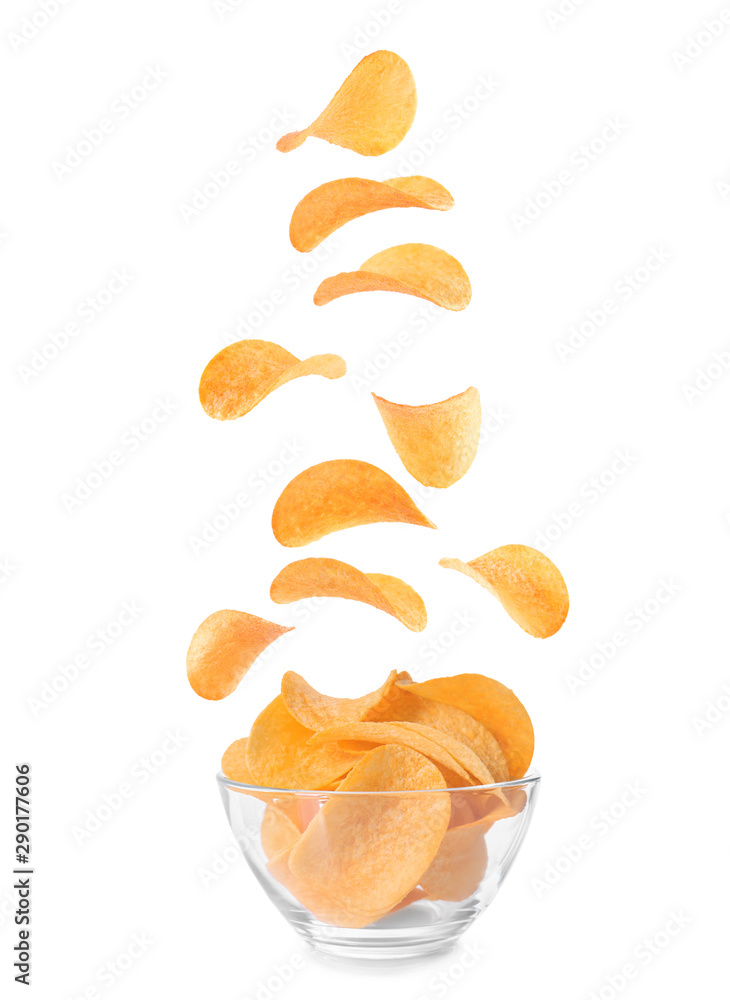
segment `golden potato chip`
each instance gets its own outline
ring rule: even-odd
[[[409,66],[401,57],[387,50],[379,50],[364,57],[354,68],[325,109],[313,123],[304,130],[283,135],[277,142],[277,149],[285,153],[299,147],[310,135],[368,156],[379,155],[392,149],[400,143],[412,125],[417,103],[415,82]]]
[[[426,897],[427,893],[421,887],[416,886],[395,906],[387,913],[389,915],[403,909],[412,903],[420,900]]]
[[[425,794],[381,796],[362,795],[334,796],[328,801],[293,847],[269,862],[269,870],[321,921],[347,927],[364,927],[393,910],[417,886],[421,874],[430,866],[445,833],[450,815],[449,796],[436,790]],[[445,788],[439,770],[422,755],[407,747],[388,745],[371,750],[352,769],[339,789],[349,792],[396,791],[405,792]]]
[[[231,780],[244,784],[254,784],[248,766],[246,757],[248,737],[235,740],[224,752],[221,762],[221,771]]]
[[[534,731],[529,715],[513,691],[497,681],[479,674],[461,674],[450,677],[437,678],[418,683],[404,685],[407,690],[435,701],[456,706],[475,718],[495,737],[501,748],[507,761],[510,777],[514,779],[521,778],[529,768],[534,748]]]
[[[225,347],[213,357],[204,370],[200,381],[199,396],[202,407],[209,416],[222,420],[236,419],[246,414],[274,390],[295,378],[315,374],[330,379],[338,378],[346,374],[346,364],[342,358],[334,354],[317,355],[301,361],[278,344],[261,340],[243,340]]]
[[[355,526],[380,522],[404,522],[431,528],[436,527],[416,506],[405,490],[381,469],[364,461],[343,459],[324,462],[304,470],[285,487],[275,505],[272,517],[273,534],[280,543],[288,547],[298,547],[319,539],[332,532]]]
[[[309,740],[310,746],[320,746],[335,742],[340,748],[354,752],[363,751],[367,744],[394,744],[411,747],[430,759],[440,768],[450,787],[460,787],[473,784],[493,784],[491,775],[476,755],[467,746],[431,727],[405,722],[380,723],[376,722],[350,722],[345,724],[338,724],[316,733]]]
[[[397,677],[394,669],[381,687],[370,693],[354,699],[327,696],[317,691],[298,674],[293,671],[287,671],[282,678],[281,687],[281,697],[289,713],[303,726],[314,732],[329,728],[334,725],[360,721],[369,717],[370,711],[377,711],[378,707],[386,698]]]
[[[554,635],[563,625],[569,611],[569,599],[566,584],[560,572],[552,561],[540,551],[525,545],[506,545],[493,550],[467,563],[457,559],[441,559],[439,565],[460,571],[474,580],[496,597],[510,616],[525,631],[534,637],[545,638]]]
[[[289,231],[291,243],[298,251],[309,252],[319,245],[325,238],[348,222],[367,214],[388,208],[413,207],[444,211],[450,209],[454,203],[453,196],[440,184],[426,176],[395,177],[384,182],[358,177],[347,177],[325,183],[309,192],[297,205],[292,216]]]
[[[281,851],[291,847],[301,835],[300,829],[289,816],[275,805],[270,803],[265,808],[260,831],[262,847],[267,859],[271,859],[275,855]]]
[[[394,403],[372,393],[391,442],[408,472],[424,485],[444,489],[461,479],[472,465],[477,452],[481,428],[481,411],[479,391],[471,386],[466,391],[440,402],[415,406]]]
[[[197,694],[209,700],[219,700],[232,693],[255,660],[265,648],[286,632],[291,631],[292,627],[281,626],[249,614],[233,610],[220,610],[208,616],[195,632],[187,653],[187,674],[190,685]]]
[[[508,780],[509,772],[506,759],[495,737],[479,722],[466,712],[455,706],[423,697],[401,686],[402,679],[399,675],[395,684],[380,703],[371,710],[366,719],[372,721],[396,721],[413,722],[429,726],[453,737],[471,749],[487,768],[496,783]],[[408,674],[407,681],[411,680]]]
[[[258,716],[252,727],[247,748],[247,764],[254,783],[263,786],[286,789],[322,789],[343,777],[359,759],[358,755],[344,751],[335,745],[313,746],[308,742],[313,732],[300,724],[288,711],[281,697],[277,696]]]
[[[489,793],[476,793],[472,796],[471,804],[475,820],[480,820],[491,825],[499,820],[511,818],[519,814],[525,808],[527,797],[524,787],[517,786],[500,789],[501,794]]]
[[[427,618],[425,606],[421,597],[405,582],[395,577],[379,574],[366,574],[346,563],[338,560],[325,558],[308,558],[291,563],[284,568],[273,581],[270,590],[271,600],[278,604],[286,604],[311,597],[334,597],[345,598],[366,603],[396,618],[413,631],[422,631],[426,626]]]
[[[448,829],[431,864],[420,880],[420,885],[430,899],[457,902],[465,900],[478,889],[486,872],[488,860],[485,833],[488,827],[482,820],[468,824]]]
[[[391,247],[376,254],[364,262],[358,271],[340,273],[324,279],[315,292],[314,301],[316,305],[324,305],[339,297],[357,292],[374,291],[392,291],[417,296],[449,310],[458,311],[465,309],[471,299],[471,283],[460,262],[440,248],[428,244],[412,243]]]

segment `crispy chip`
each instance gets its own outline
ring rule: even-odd
[[[311,125],[302,131],[290,133],[280,138],[277,143],[277,150],[288,152],[298,147],[311,135],[367,156],[379,155],[392,149],[400,143],[412,125],[417,103],[415,82],[409,66],[401,57],[387,50],[379,50],[364,57],[354,68],[325,109]]]
[[[521,778],[529,768],[534,748],[534,730],[528,714],[521,702],[509,688],[497,681],[479,674],[462,674],[451,677],[437,678],[423,682],[405,685],[407,690],[435,701],[453,705],[471,715],[495,737],[501,748],[507,761],[510,777],[514,779]]]
[[[480,820],[469,824],[448,829],[431,864],[419,881],[429,899],[458,902],[466,899],[478,889],[486,871],[488,862],[485,832],[489,825]]]
[[[272,517],[273,534],[280,543],[288,547],[298,547],[319,539],[332,532],[355,526],[380,522],[403,522],[432,528],[436,527],[416,506],[405,490],[381,469],[364,461],[343,459],[323,462],[307,469],[295,477],[284,489],[276,503]]]
[[[394,403],[372,393],[391,442],[408,472],[424,485],[439,488],[448,487],[463,477],[473,463],[478,447],[481,428],[481,411],[479,391],[471,386],[466,391],[440,402],[415,406]]]
[[[553,635],[561,628],[568,614],[569,600],[566,584],[560,572],[552,561],[540,551],[525,545],[506,545],[493,550],[467,563],[457,559],[441,559],[440,566],[457,570],[470,577],[498,598],[509,615],[525,631],[534,637],[545,638]]]
[[[357,271],[340,273],[324,279],[315,292],[314,301],[316,305],[324,305],[339,297],[357,292],[372,291],[393,291],[420,297],[452,311],[464,310],[471,300],[471,283],[460,262],[440,248],[428,244],[412,243],[391,247],[367,259]]]
[[[272,583],[270,590],[271,600],[278,604],[286,604],[315,596],[345,598],[366,603],[396,618],[413,631],[422,631],[426,626],[427,618],[425,606],[420,596],[405,582],[395,577],[378,574],[366,574],[346,563],[338,560],[325,558],[309,558],[290,563],[278,575]]]
[[[254,784],[248,767],[246,755],[247,751],[248,737],[235,740],[224,752],[221,762],[221,771],[231,780],[244,784]]]
[[[489,793],[474,793],[471,799],[471,805],[475,820],[480,819],[490,825],[500,820],[511,818],[519,814],[525,807],[527,800],[525,789],[521,786],[504,788],[500,790],[501,794]]]
[[[393,178],[383,182],[359,177],[351,177],[330,181],[310,191],[298,204],[293,213],[289,230],[291,243],[298,251],[307,252],[318,246],[325,238],[348,222],[367,214],[388,208],[413,207],[445,211],[453,206],[454,200],[450,193],[439,183],[427,177],[417,175]]]
[[[417,791],[445,787],[440,772],[422,755],[407,747],[388,745],[371,750],[355,765],[340,788],[348,792],[395,791],[417,793],[412,795],[374,796],[364,795],[334,796],[328,801],[293,847],[274,857],[267,868],[309,910],[321,921],[345,927],[364,927],[393,910],[416,887],[423,872],[428,869],[445,834],[450,814],[449,795],[433,792],[420,796]]]
[[[351,722],[344,724],[339,724],[318,732],[308,740],[311,746],[320,746],[335,742],[343,749],[354,752],[363,751],[367,744],[394,744],[411,747],[430,759],[438,766],[450,787],[461,787],[472,784],[493,784],[492,776],[473,751],[459,741],[431,727],[409,722]]]
[[[373,707],[367,718],[374,721],[401,721],[418,723],[429,726],[453,737],[471,749],[484,764],[496,782],[508,781],[509,773],[506,759],[495,737],[479,722],[466,712],[455,706],[423,697],[397,683],[392,687],[379,705]],[[412,680],[409,674],[405,682]],[[403,681],[399,674],[397,681]]]
[[[275,855],[281,851],[291,847],[300,836],[300,829],[289,816],[275,805],[269,803],[265,809],[261,827],[261,839],[262,847],[267,859],[271,859]]]
[[[187,653],[187,675],[191,686],[198,695],[209,700],[219,700],[232,693],[252,664],[264,649],[283,634],[292,630],[292,627],[281,626],[249,614],[233,610],[222,610],[209,615],[195,632]]]
[[[358,760],[358,755],[341,750],[335,745],[316,747],[307,742],[314,733],[300,724],[288,711],[281,696],[277,696],[258,716],[252,727],[247,748],[247,762],[250,773],[256,784],[276,788],[303,789],[315,789],[326,788],[343,777]]]
[[[288,711],[301,725],[313,731],[323,730],[339,723],[356,722],[368,718],[371,711],[377,711],[380,705],[386,698],[397,677],[394,669],[381,687],[372,692],[355,699],[333,697],[322,694],[317,691],[298,674],[293,671],[287,671],[282,678],[281,689],[281,696]]]
[[[213,357],[204,370],[200,381],[199,396],[202,407],[209,416],[222,420],[236,419],[246,414],[274,390],[295,378],[315,374],[330,379],[338,378],[346,374],[346,364],[342,358],[334,354],[317,355],[301,361],[276,343],[260,340],[243,340],[225,347]]]

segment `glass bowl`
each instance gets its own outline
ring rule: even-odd
[[[317,950],[331,956],[354,959],[407,959],[447,950],[493,900],[518,851],[527,830],[538,791],[540,775],[532,769],[523,778],[505,783],[452,789],[400,792],[351,792],[274,789],[237,783],[219,772],[217,779],[230,826],[252,871],[271,900],[292,926]]]

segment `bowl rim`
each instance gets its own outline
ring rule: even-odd
[[[343,797],[362,796],[392,796],[442,794],[447,793],[487,792],[526,785],[538,785],[541,780],[541,773],[531,766],[522,778],[491,784],[462,786],[454,788],[398,790],[379,791],[375,790],[367,791],[295,789],[263,786],[241,783],[227,777],[222,770],[217,771],[216,778],[220,786],[255,793],[286,794],[319,798],[337,796]]]

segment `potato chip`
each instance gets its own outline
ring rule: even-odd
[[[355,699],[333,697],[322,694],[317,691],[298,674],[293,671],[287,671],[282,678],[281,687],[281,697],[289,713],[303,726],[314,732],[325,729],[334,725],[360,721],[369,717],[386,698],[397,677],[394,669],[381,687],[372,692]]]
[[[462,674],[451,677],[436,678],[419,683],[405,685],[406,690],[436,701],[456,706],[475,718],[495,737],[501,748],[507,761],[510,778],[515,779],[520,778],[526,773],[532,758],[534,747],[534,731],[529,715],[513,691],[497,681],[480,674]]]
[[[292,848],[273,858],[268,868],[319,920],[340,926],[365,927],[394,909],[417,886],[421,874],[430,866],[446,831],[450,813],[449,796],[436,791],[423,795],[416,794],[421,790],[445,788],[439,770],[422,755],[407,747],[388,745],[371,750],[353,768],[339,788],[350,793],[380,791],[415,792],[411,795],[374,796],[364,795],[333,796]]]
[[[289,816],[275,805],[270,803],[265,808],[260,831],[262,847],[268,860],[281,851],[291,847],[299,838],[301,834],[299,827]]]
[[[453,197],[441,184],[427,177],[417,175],[393,178],[383,182],[359,177],[347,177],[325,183],[309,192],[296,206],[291,219],[289,233],[292,245],[300,252],[309,252],[319,245],[326,237],[350,221],[370,213],[388,208],[411,207],[444,211],[450,209],[454,203]]]
[[[458,311],[465,309],[471,299],[471,286],[468,276],[459,261],[440,248],[428,244],[412,243],[391,247],[376,254],[364,262],[358,271],[340,273],[324,279],[315,292],[314,301],[316,305],[324,305],[344,295],[368,291],[391,291],[417,296],[449,310]]]
[[[244,784],[254,784],[248,767],[246,755],[247,751],[248,737],[235,740],[224,752],[221,762],[221,770],[228,779]]]
[[[513,818],[523,810],[527,801],[527,797],[524,787],[517,786],[500,789],[500,794],[486,792],[474,794],[471,799],[471,805],[475,820],[479,819],[484,822],[488,822],[490,825],[503,819]]]
[[[187,676],[193,690],[202,697],[211,700],[219,700],[231,694],[260,653],[275,640],[293,628],[279,625],[246,613],[233,610],[220,610],[208,616],[195,632],[187,653]]]
[[[332,532],[355,526],[380,522],[404,522],[431,528],[436,527],[416,506],[405,490],[381,469],[364,461],[341,459],[321,463],[305,470],[294,478],[284,489],[276,503],[272,517],[273,534],[280,543],[288,547],[298,547],[319,539]]]
[[[395,906],[387,913],[389,915],[403,909],[413,903],[425,898],[427,894],[423,889],[418,886],[413,889]]]
[[[379,723],[375,722],[352,722],[333,726],[318,732],[309,739],[310,746],[322,746],[334,742],[343,749],[355,752],[366,750],[368,744],[378,745],[393,744],[410,747],[432,760],[441,771],[450,787],[461,787],[473,784],[493,784],[490,773],[475,754],[457,740],[430,727],[406,722]]]
[[[479,391],[471,386],[463,392],[440,402],[414,406],[394,403],[372,393],[391,442],[407,471],[422,484],[430,487],[445,488],[460,480],[472,465],[478,449],[481,427],[481,411]]]
[[[487,768],[495,782],[508,781],[509,773],[506,759],[495,737],[479,722],[466,712],[452,705],[426,698],[402,687],[400,682],[392,687],[379,705],[373,707],[367,718],[373,721],[396,721],[413,722],[432,727],[455,738],[472,750]],[[409,674],[405,681],[412,680]],[[397,681],[403,681],[399,674]]]
[[[448,829],[431,864],[420,880],[420,885],[430,899],[457,902],[465,900],[478,889],[486,872],[488,860],[485,833],[489,826],[483,821],[478,821],[469,824]]]
[[[270,590],[271,600],[278,604],[286,604],[312,597],[338,597],[363,602],[396,618],[412,631],[420,632],[426,627],[427,619],[425,606],[421,597],[405,582],[395,577],[379,574],[366,574],[346,563],[338,560],[325,558],[310,558],[294,562],[284,567],[272,583]]]
[[[200,377],[199,396],[202,407],[209,416],[222,420],[236,419],[246,414],[274,390],[295,378],[315,374],[330,379],[338,378],[346,374],[346,364],[342,358],[334,354],[317,355],[301,361],[278,344],[261,340],[243,340],[224,347],[208,364]]]
[[[308,741],[314,733],[297,722],[286,708],[281,696],[277,696],[258,716],[252,727],[247,748],[247,764],[254,782],[258,785],[284,789],[323,789],[344,777],[358,759],[358,755],[344,751],[335,745],[311,746]]]
[[[506,545],[493,550],[467,563],[457,559],[441,559],[439,565],[460,571],[474,580],[496,597],[510,616],[526,633],[539,638],[551,637],[560,629],[566,619],[569,608],[569,599],[566,584],[560,572],[552,561],[540,551],[525,545]]]
[[[387,50],[379,50],[365,56],[354,68],[325,109],[313,123],[304,130],[283,135],[277,142],[277,150],[288,152],[298,147],[311,135],[367,156],[379,155],[392,149],[400,143],[412,125],[417,103],[415,82],[409,66],[401,57]]]

